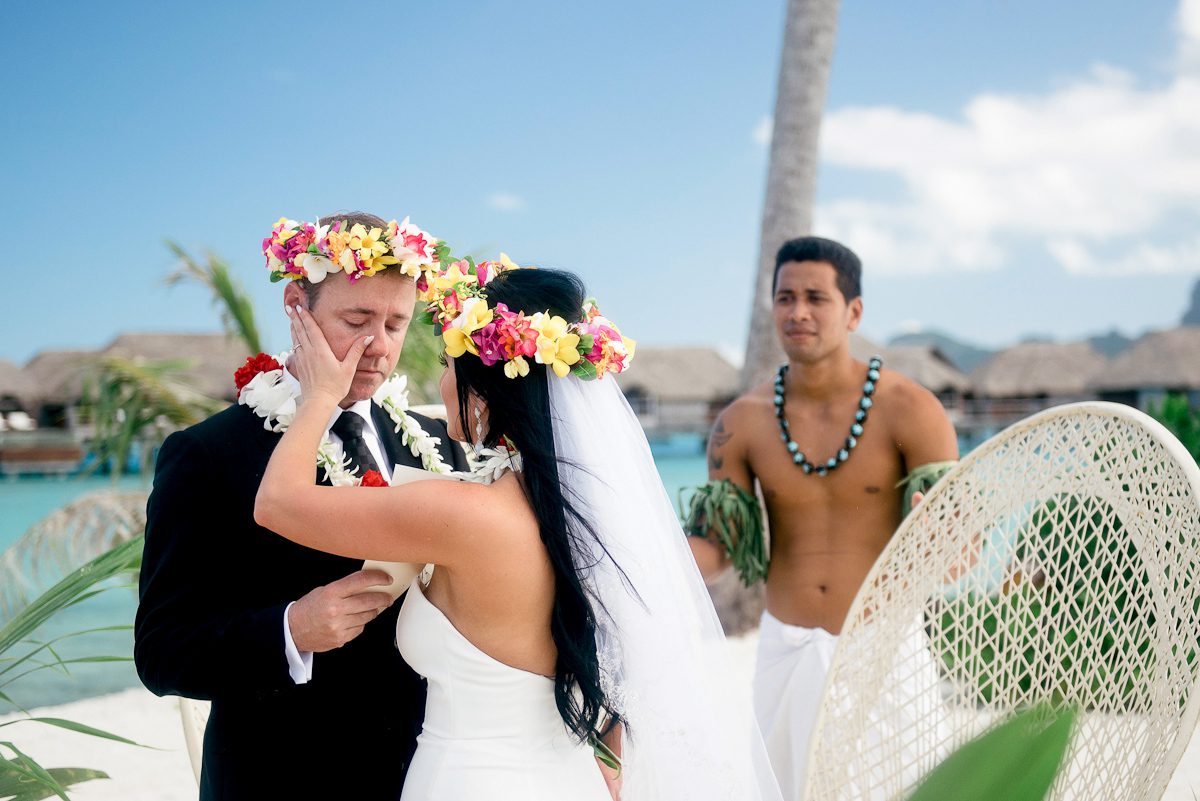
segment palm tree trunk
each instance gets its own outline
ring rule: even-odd
[[[766,379],[784,357],[771,324],[771,288],[775,254],[785,240],[811,233],[816,181],[819,133],[835,39],[840,0],[789,0],[780,66],[758,260],[745,362],[742,377],[744,389]]]

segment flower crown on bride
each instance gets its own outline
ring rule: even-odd
[[[590,298],[583,306],[584,320],[573,324],[547,310],[526,317],[524,312],[512,312],[503,302],[489,309],[485,287],[499,273],[521,268],[502,253],[499,261],[476,262],[468,258],[425,271],[417,281],[418,299],[426,304],[425,321],[432,323],[444,341],[446,354],[454,359],[471,352],[489,366],[503,361],[505,375],[510,378],[524,377],[530,372],[529,360],[546,365],[560,378],[573,374],[584,380],[601,378],[606,373],[620,373],[628,368],[635,352],[635,341],[622,336],[616,325],[602,315]]]
[[[384,228],[367,226],[342,220],[326,225],[281,218],[275,223],[270,236],[263,240],[262,249],[272,281],[306,279],[315,284],[324,280],[329,273],[343,272],[351,282],[373,275],[394,265],[403,273],[418,278],[422,272],[439,269],[440,262],[449,257],[450,249],[445,243],[410,223],[407,216],[403,222],[389,221]]]

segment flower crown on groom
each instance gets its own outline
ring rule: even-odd
[[[262,249],[272,281],[306,279],[313,284],[321,283],[330,273],[344,272],[348,280],[353,282],[397,265],[400,271],[416,279],[425,271],[437,271],[441,262],[449,257],[450,249],[445,243],[410,223],[407,217],[402,222],[390,221],[383,227],[368,228],[362,224],[339,220],[327,225],[280,218],[275,224],[270,235],[262,241]]]

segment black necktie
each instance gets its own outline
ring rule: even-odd
[[[369,471],[374,470],[378,472],[379,468],[368,447],[363,437],[363,431],[365,423],[362,417],[356,413],[347,410],[342,412],[332,425],[330,430],[342,440],[343,452],[351,459],[350,470],[357,468],[356,474],[360,479]]]

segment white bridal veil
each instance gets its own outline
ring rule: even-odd
[[[553,429],[563,486],[589,520],[612,560],[599,551],[575,555],[596,608],[598,645],[603,687],[627,724],[622,744],[624,801],[781,801],[751,709],[731,701],[724,634],[653,461],[644,433],[614,379],[583,382],[574,376],[560,379],[547,373]]]

